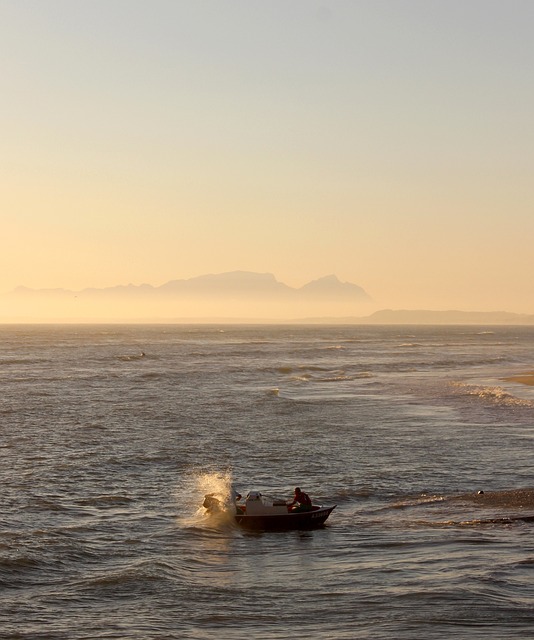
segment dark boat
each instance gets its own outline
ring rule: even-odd
[[[314,505],[308,510],[292,509],[283,501],[277,501],[262,495],[259,491],[250,492],[243,503],[237,502],[227,508],[235,509],[235,520],[238,525],[249,530],[269,530],[314,529],[322,526],[337,505],[327,506]],[[203,505],[209,513],[226,511],[224,504],[212,494],[206,495]]]

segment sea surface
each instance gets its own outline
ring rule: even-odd
[[[534,528],[533,465],[534,387],[504,379],[534,370],[534,327],[225,326],[0,326],[0,639],[266,639],[355,639],[534,638]],[[253,490],[288,499],[298,484],[318,503],[338,505],[323,529],[249,534],[227,520],[208,516],[201,506],[204,494],[225,489],[232,483],[243,493]]]

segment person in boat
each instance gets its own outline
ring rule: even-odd
[[[298,487],[295,488],[293,501],[288,505],[290,510],[294,512],[312,511],[312,502],[309,496]]]

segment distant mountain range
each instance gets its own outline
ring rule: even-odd
[[[79,291],[63,289],[31,289],[21,286],[3,298],[5,309],[0,309],[0,318],[21,321],[28,319],[83,321],[170,321],[211,321],[215,319],[275,321],[279,319],[292,320],[299,317],[356,315],[371,311],[372,300],[362,287],[348,282],[342,282],[334,275],[319,278],[297,289],[278,281],[272,274],[235,271],[228,273],[205,275],[189,279],[173,280],[159,286],[145,284],[83,289]]]
[[[140,296],[145,297],[151,295],[208,297],[234,297],[251,296],[255,298],[275,297],[284,300],[314,298],[363,302],[371,302],[371,298],[360,286],[346,282],[341,282],[334,274],[312,281],[299,288],[294,288],[278,281],[273,274],[241,271],[228,272],[228,273],[204,275],[188,279],[172,280],[158,287],[147,284],[137,285],[130,284],[98,289],[88,288],[77,292],[64,289],[32,289],[25,287],[16,287],[14,294],[49,294],[57,296],[65,295],[102,296]]]
[[[433,311],[429,310],[383,310],[371,312],[376,308],[371,298],[361,286],[347,282],[341,282],[334,274],[314,280],[299,288],[295,288],[278,281],[273,274],[235,271],[227,273],[204,275],[188,279],[172,280],[160,286],[130,284],[104,288],[89,288],[78,291],[63,289],[33,289],[18,286],[13,292],[0,297],[0,322],[109,322],[277,322],[375,324],[459,324],[485,325],[534,325],[534,315],[498,312]]]

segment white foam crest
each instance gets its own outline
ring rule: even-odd
[[[409,507],[414,507],[424,505],[437,503],[445,501],[445,497],[441,495],[436,495],[422,494],[417,497],[404,499],[394,503],[390,506],[395,509],[401,509]],[[386,509],[391,507],[387,506]]]
[[[483,400],[496,404],[506,406],[519,406],[530,407],[534,406],[534,402],[516,397],[505,390],[501,387],[497,386],[494,387],[484,386],[469,385],[461,383],[455,383],[454,386],[463,390],[466,395],[475,396]]]

